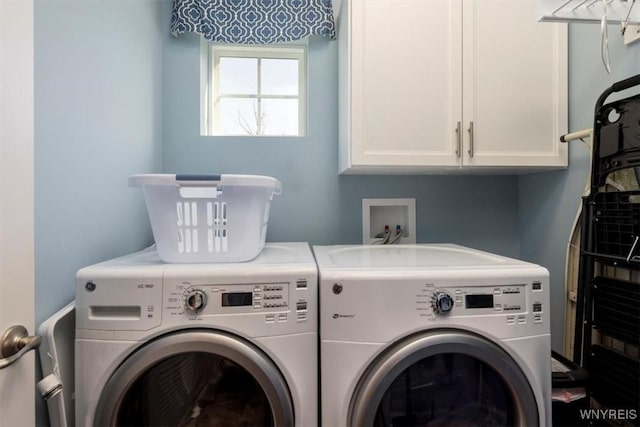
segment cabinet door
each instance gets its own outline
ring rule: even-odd
[[[350,165],[356,170],[412,172],[427,166],[457,166],[460,162],[457,152],[456,126],[462,114],[461,99],[461,0],[351,0],[350,5],[349,81],[350,107]]]
[[[463,93],[465,140],[463,164],[473,166],[558,167],[567,165],[567,146],[559,142],[559,136],[567,132],[567,49],[566,24],[536,22],[536,0],[465,0],[463,13],[464,77]],[[473,125],[473,145],[468,129]]]

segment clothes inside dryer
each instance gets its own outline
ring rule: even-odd
[[[516,424],[514,409],[515,405],[507,384],[493,368],[479,360],[464,354],[447,353],[428,357],[418,361],[404,370],[391,384],[383,396],[377,410],[374,423],[375,427],[390,426],[509,426]]]
[[[249,372],[231,360],[220,356],[207,353],[187,353],[168,358],[151,367],[136,380],[125,395],[117,416],[117,424],[122,426],[139,425],[196,427],[201,426],[272,426],[274,423],[268,399],[265,393]]]

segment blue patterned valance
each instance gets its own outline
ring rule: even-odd
[[[174,4],[171,25],[171,33],[175,36],[188,32],[194,32],[202,35],[206,40],[214,42],[248,44],[271,44],[299,40],[311,35],[321,35],[335,40],[335,26],[333,17],[331,0],[174,0]]]

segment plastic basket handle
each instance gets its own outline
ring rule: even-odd
[[[176,174],[175,178],[179,188],[179,193],[182,198],[195,199],[205,199],[216,198],[221,194],[221,190],[218,184],[221,179],[221,175],[189,174]]]
[[[615,83],[601,94],[596,103],[595,109],[597,113],[604,104],[606,99],[610,95],[614,93],[618,92],[640,85],[640,74],[639,74]]]
[[[218,182],[221,180],[221,175],[196,174],[176,174],[176,181],[186,182],[187,183],[193,183],[197,181],[209,183]]]

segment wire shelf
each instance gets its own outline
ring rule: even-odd
[[[630,24],[640,24],[640,0],[538,0],[538,12],[540,21],[579,22],[600,22],[605,14],[609,23],[619,23],[626,21]]]
[[[594,242],[594,253],[598,255],[617,257],[630,262],[640,262],[639,254],[640,226],[640,191],[631,191],[629,192],[618,192],[596,193],[593,198],[594,213],[593,218]]]

